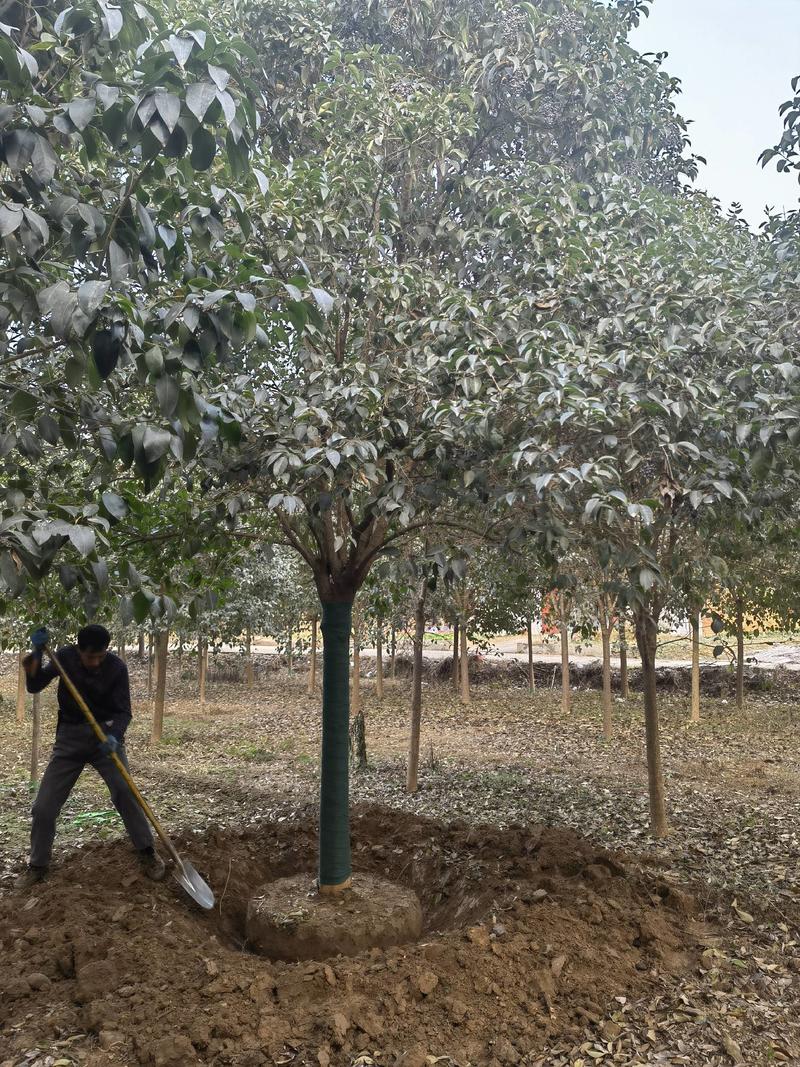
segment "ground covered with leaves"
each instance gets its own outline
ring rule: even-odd
[[[233,661],[212,668],[206,708],[199,707],[191,662],[171,671],[165,736],[160,746],[150,746],[145,672],[132,662],[137,712],[128,750],[138,783],[218,894],[215,913],[201,916],[169,883],[155,887],[137,875],[103,785],[88,771],[64,811],[53,877],[25,901],[11,893],[13,874],[24,863],[29,807],[30,726],[15,725],[12,665],[8,659],[0,683],[0,916],[0,1065],[47,1065],[314,1064],[422,1067],[425,1063],[550,1065],[800,1063],[800,760],[792,693],[751,693],[743,715],[726,699],[706,699],[700,726],[689,726],[686,697],[668,694],[662,701],[663,745],[673,832],[663,843],[648,838],[641,698],[616,702],[616,735],[609,745],[602,741],[598,693],[576,691],[573,714],[564,720],[556,691],[530,693],[510,681],[482,685],[464,709],[446,684],[426,684],[419,793],[404,793],[409,687],[406,678],[389,684],[382,704],[366,679],[365,706],[370,766],[353,776],[355,866],[415,888],[424,906],[425,926],[421,943],[347,959],[283,965],[251,955],[244,940],[243,910],[248,897],[271,878],[313,868],[320,699],[307,697],[304,680],[259,664],[254,690],[237,683]],[[43,759],[53,730],[53,693],[44,698]]]

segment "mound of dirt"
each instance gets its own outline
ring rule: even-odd
[[[0,897],[0,1045],[7,1056],[80,1033],[88,1034],[86,1064],[182,1067],[195,1063],[257,1067],[281,1063],[345,1066],[366,1049],[384,1065],[422,1066],[426,1054],[451,1056],[456,1063],[514,1064],[553,1041],[577,1035],[588,1021],[600,1021],[613,1006],[613,997],[644,995],[656,989],[659,974],[693,969],[706,928],[693,920],[692,900],[664,884],[644,881],[615,856],[596,849],[569,831],[540,827],[499,830],[432,821],[368,806],[353,813],[354,867],[413,889],[423,905],[424,927],[420,942],[352,956],[288,964],[252,955],[244,939],[247,904],[255,889],[274,879],[313,868],[316,829],[312,822],[271,824],[236,836],[214,832],[181,844],[218,894],[215,911],[202,914],[172,884],[152,885],[139,874],[125,844],[99,845],[74,854],[28,897]]]

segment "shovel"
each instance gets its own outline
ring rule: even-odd
[[[181,858],[174,845],[147,802],[135,784],[130,774],[116,752],[111,752],[110,756],[146,816],[153,826],[172,860],[171,870],[174,877],[192,899],[207,911],[213,908],[215,902],[212,890],[189,862]],[[74,699],[87,719],[100,742],[105,743],[107,738],[85,701],[65,671],[54,652],[45,644],[45,650]]]

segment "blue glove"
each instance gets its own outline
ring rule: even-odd
[[[106,741],[100,744],[100,751],[103,755],[108,756],[118,751],[119,746],[119,742],[113,734],[106,734]]]
[[[50,640],[50,636],[46,627],[38,627],[31,635],[31,644],[33,651],[41,657],[42,652]]]

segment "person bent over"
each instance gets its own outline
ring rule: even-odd
[[[47,876],[58,817],[84,767],[89,764],[101,775],[109,790],[112,802],[122,819],[146,875],[157,882],[165,876],[165,865],[155,851],[149,823],[112,758],[114,752],[128,768],[123,738],[132,717],[128,670],[124,661],[109,651],[110,633],[101,625],[89,625],[79,631],[77,645],[59,649],[57,655],[64,670],[91,710],[107,737],[106,743],[101,743],[63,680],[59,678],[57,730],[52,755],[42,778],[32,809],[31,846],[29,865],[17,882],[17,889],[28,889]],[[28,693],[39,693],[59,674],[52,661],[43,666],[42,655],[48,640],[47,630],[41,628],[32,635],[33,651],[23,660]]]

